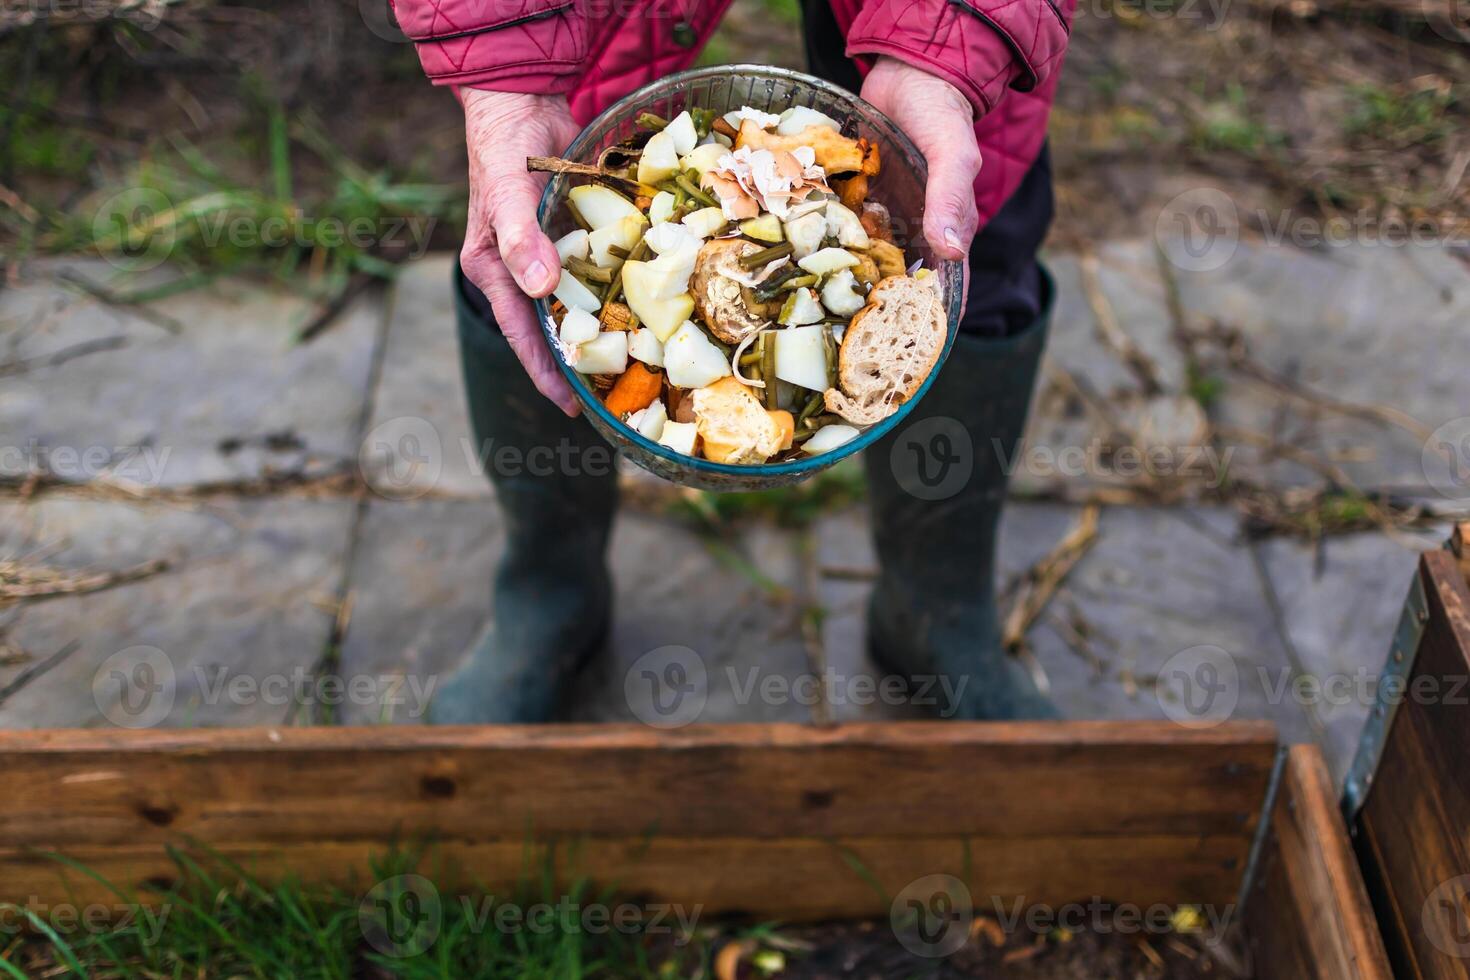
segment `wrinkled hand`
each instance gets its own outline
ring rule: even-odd
[[[974,114],[969,100],[956,88],[939,77],[890,57],[880,57],[864,81],[860,95],[893,120],[912,140],[928,161],[928,178],[925,196],[924,236],[935,253],[944,258],[964,262],[979,225],[973,183],[982,165],[981,155],[974,134]]]
[[[538,390],[570,416],[578,414],[580,407],[542,335],[530,297],[545,297],[557,286],[561,264],[553,243],[540,229],[535,216],[545,178],[526,171],[526,157],[558,155],[579,132],[564,98],[466,89],[462,91],[469,164],[469,204],[467,234],[460,258],[465,275],[488,297],[500,329]]]

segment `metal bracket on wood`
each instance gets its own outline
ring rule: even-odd
[[[1375,701],[1360,737],[1355,756],[1345,780],[1341,805],[1342,813],[1351,833],[1356,833],[1356,819],[1371,789],[1380,758],[1397,709],[1404,699],[1408,681],[1412,673],[1429,616],[1427,597],[1422,574],[1417,568],[1394,636],[1392,648],[1377,684]]]
[[[1279,745],[1277,750],[1258,824],[1255,831],[1235,907],[1235,922],[1244,923],[1244,910],[1255,886],[1263,854],[1270,836],[1272,819],[1289,752],[1289,746]]]

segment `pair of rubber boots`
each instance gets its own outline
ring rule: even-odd
[[[944,716],[971,719],[1055,718],[1056,712],[1002,645],[993,583],[997,528],[1006,490],[1006,465],[1016,457],[1048,327],[1050,302],[1034,324],[1006,339],[988,340],[961,333],[932,388],[900,427],[864,452],[880,573],[868,609],[870,651],[882,669],[910,680],[911,689],[950,692],[937,709]],[[605,556],[619,493],[610,448],[583,418],[568,418],[535,390],[504,338],[470,303],[456,271],[458,330],[473,430],[505,520],[506,548],[493,583],[494,625],[460,669],[442,683],[429,713],[435,723],[524,723],[550,720],[569,678],[599,649],[608,632],[613,595]],[[556,460],[548,466],[497,466],[498,458]]]

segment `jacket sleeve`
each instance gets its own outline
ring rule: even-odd
[[[565,94],[573,88],[587,53],[588,29],[583,0],[391,0],[400,29],[414,42],[424,70],[434,84],[542,94]]]
[[[1044,82],[1060,65],[1067,45],[1075,0],[865,0],[848,33],[846,50],[849,57],[889,55],[942,77],[966,94],[980,117],[991,111],[1008,89],[1029,90]]]

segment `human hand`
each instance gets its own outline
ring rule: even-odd
[[[526,157],[559,155],[579,132],[564,97],[463,89],[462,95],[469,163],[469,203],[467,232],[460,259],[465,274],[488,298],[501,331],[538,390],[571,417],[581,409],[545,341],[530,298],[548,296],[560,280],[560,260],[554,246],[537,224],[536,213],[545,178],[526,171]]]
[[[893,120],[913,141],[926,158],[928,166],[923,233],[931,248],[939,257],[964,262],[979,224],[973,184],[983,162],[974,133],[974,113],[970,102],[959,90],[941,78],[893,58],[880,56],[862,84],[861,96]]]

